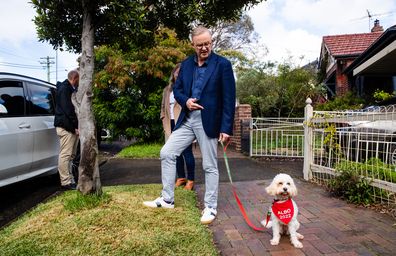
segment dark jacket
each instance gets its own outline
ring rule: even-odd
[[[71,97],[74,90],[72,86],[67,79],[61,83],[58,82],[57,86],[56,101],[55,113],[54,126],[63,128],[70,132],[75,133],[75,129],[78,129],[78,121],[73,104],[72,105]]]
[[[225,133],[232,136],[235,108],[235,101],[236,97],[235,86],[235,82],[231,63],[227,59],[212,52],[207,61],[208,65],[205,74],[203,85],[204,86],[199,103],[204,108],[201,112],[203,127],[206,135],[212,138],[218,138],[220,133]],[[178,78],[174,85],[174,95],[176,100],[183,108],[176,125],[175,129],[181,126],[182,123],[189,111],[186,105],[187,100],[191,97],[191,91],[193,80],[194,66],[195,68],[194,54],[182,62]]]

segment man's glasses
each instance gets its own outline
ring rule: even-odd
[[[195,43],[195,47],[200,50],[204,47],[207,48],[209,48],[211,46],[212,42],[204,42],[206,43],[196,44]]]

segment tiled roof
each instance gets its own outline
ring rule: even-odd
[[[370,32],[372,33],[350,34],[341,35],[325,36],[323,37],[323,41],[326,45],[330,51],[330,55],[335,56],[354,55],[358,55],[365,51],[383,32]]]

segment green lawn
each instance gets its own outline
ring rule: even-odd
[[[100,198],[81,196],[77,191],[68,191],[48,202],[40,205],[9,226],[0,231],[0,255],[94,255],[219,255],[214,245],[212,235],[209,229],[200,223],[200,214],[194,192],[177,189],[175,199],[175,209],[157,209],[147,208],[142,205],[143,200],[151,200],[159,196],[161,185],[131,185],[127,186],[104,187],[104,197]]]
[[[119,152],[117,156],[121,157],[130,158],[159,158],[160,156],[160,151],[163,144],[153,143],[155,144],[135,144],[130,146],[123,149]]]

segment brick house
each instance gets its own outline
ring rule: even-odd
[[[351,86],[348,81],[348,76],[344,72],[354,61],[357,58],[375,41],[380,37],[383,32],[383,28],[379,25],[379,21],[377,19],[370,33],[335,35],[324,36],[322,42],[319,63],[319,71],[320,77],[327,89],[327,93],[328,99],[338,95],[342,95],[350,90]]]

